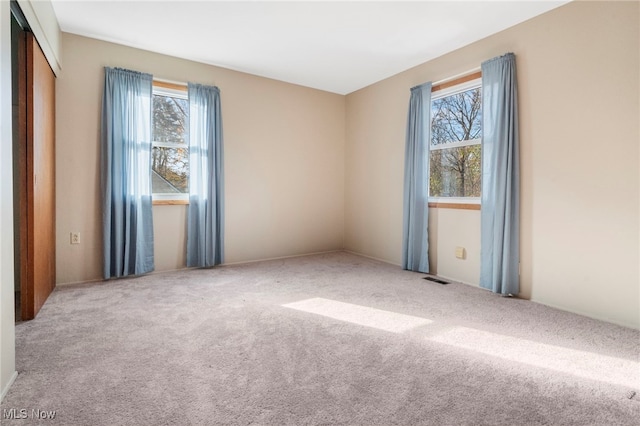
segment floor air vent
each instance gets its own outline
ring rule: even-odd
[[[426,280],[435,282],[441,284],[448,284],[449,282],[433,277],[429,276],[428,276],[424,278]]]

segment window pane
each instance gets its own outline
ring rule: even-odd
[[[430,190],[429,195],[432,197],[480,197],[481,193],[481,144],[468,146],[431,151],[430,156]]]
[[[175,97],[160,95],[153,95],[153,140],[159,142],[170,142],[184,144],[188,141],[186,139],[188,123],[187,119],[188,115],[188,100]]]
[[[475,88],[432,101],[431,138],[431,146],[454,142],[477,139],[481,137],[481,97],[480,88]]]
[[[152,154],[152,189],[153,193],[187,193],[189,188],[188,183],[188,148],[153,147]]]

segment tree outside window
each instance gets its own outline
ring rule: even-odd
[[[429,191],[430,197],[480,197],[481,185],[481,90],[479,81],[476,86],[438,97],[437,95],[432,98],[431,113],[430,176]]]
[[[154,89],[153,100],[153,131],[152,168],[152,188],[154,195],[164,195],[163,199],[182,198],[179,194],[186,194],[189,190],[189,183],[188,120],[188,103],[186,94],[175,94],[158,89]]]

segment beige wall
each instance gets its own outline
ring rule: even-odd
[[[104,66],[122,67],[150,73],[159,78],[216,85],[221,89],[225,158],[225,239],[226,263],[246,261],[341,249],[343,245],[344,211],[344,177],[345,97],[338,95],[74,35],[63,33],[62,44],[64,68],[57,82],[57,282],[65,283],[100,279],[102,275],[101,246],[99,160],[99,127]],[[186,206],[154,206],[156,271],[177,269],[185,267]],[[69,234],[72,230],[81,232],[81,245],[69,245]]]
[[[431,272],[445,278],[473,285],[478,285],[480,272],[480,210],[471,210],[432,208],[429,212],[429,243],[431,248],[429,255]],[[455,256],[457,247],[462,247],[464,251],[464,256],[461,260]]]
[[[345,248],[394,263],[401,262],[402,191],[405,123],[410,87],[428,81],[436,81],[477,67],[484,60],[512,51],[517,55],[520,102],[522,197],[521,262],[522,296],[552,306],[640,329],[639,260],[639,97],[639,4],[635,2],[579,2],[570,4],[351,94],[347,96],[347,124],[345,210]],[[431,261],[439,274],[477,284],[479,257],[479,216],[476,211],[431,210]],[[452,249],[458,242],[469,245],[467,261],[456,261]]]

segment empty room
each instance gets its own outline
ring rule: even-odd
[[[640,414],[640,1],[287,1],[126,1],[2,0],[0,10],[0,423],[79,425],[569,425],[637,425]]]

